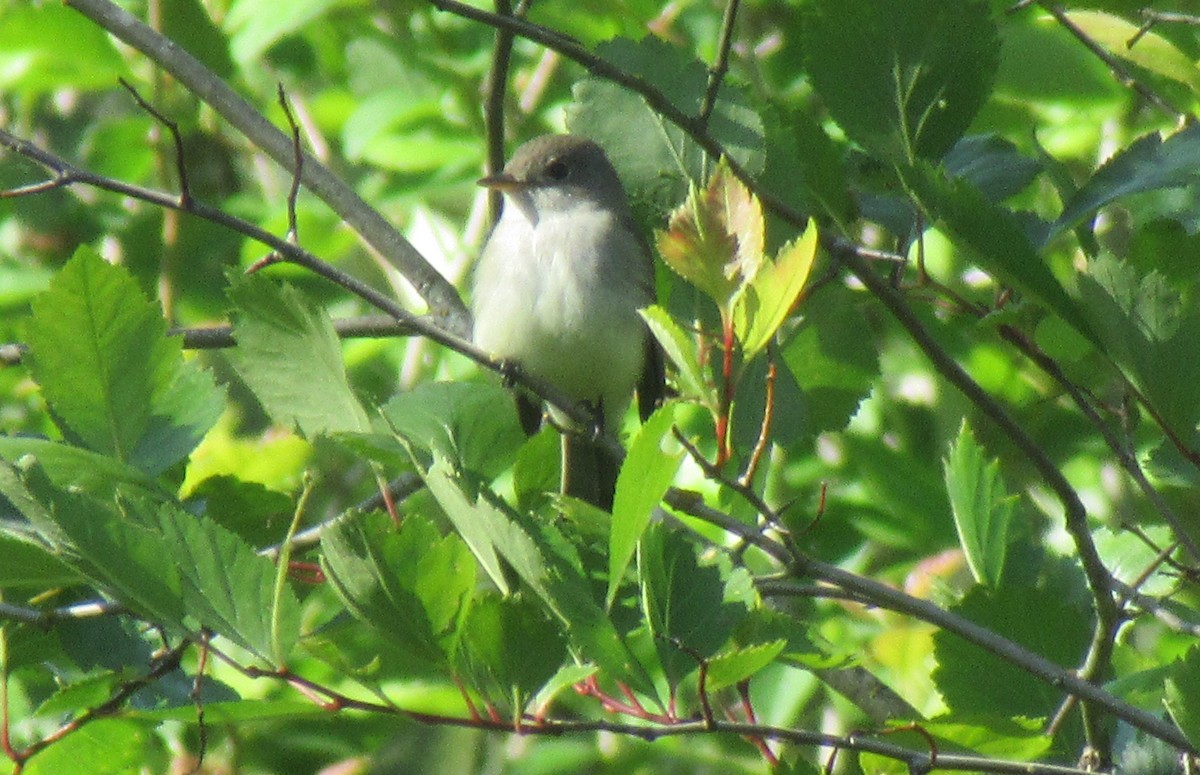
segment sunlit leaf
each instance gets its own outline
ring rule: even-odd
[[[668,441],[674,422],[676,404],[668,403],[657,410],[642,426],[632,443],[618,475],[614,500],[609,549],[609,581],[605,606],[611,606],[626,569],[633,557],[636,546],[651,517],[682,463],[683,451],[673,439]]]
[[[804,287],[817,252],[818,238],[816,223],[810,222],[803,236],[783,246],[773,262],[764,262],[742,293],[737,296],[733,311],[734,330],[742,345],[744,357],[748,359],[765,347],[784,322]]]

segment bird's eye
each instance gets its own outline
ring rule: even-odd
[[[556,160],[548,164],[545,170],[546,177],[554,181],[560,181],[564,180],[568,177],[570,170],[567,164],[560,160]]]

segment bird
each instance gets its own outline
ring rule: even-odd
[[[580,428],[552,406],[549,418],[563,430],[561,491],[611,511],[619,462],[608,447],[599,443],[594,431],[616,432],[637,388],[639,413],[644,421],[664,396],[663,354],[637,310],[655,302],[653,258],[636,224],[624,188],[604,150],[592,140],[568,133],[538,136],[521,145],[501,172],[479,179],[478,184],[503,193],[504,207],[485,244],[475,272],[473,299],[473,341],[480,349],[551,384],[573,400],[586,405],[596,419],[595,428]],[[541,402],[526,392],[517,392],[518,411],[526,433],[536,433],[542,419]]]

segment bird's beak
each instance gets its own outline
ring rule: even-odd
[[[506,172],[502,172],[484,177],[477,181],[477,185],[490,189],[505,192],[516,190],[522,187],[523,183],[515,178],[510,174]]]

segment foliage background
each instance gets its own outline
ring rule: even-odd
[[[521,439],[503,393],[469,356],[377,320],[374,337],[328,323],[380,311],[307,268],[283,262],[241,277],[269,248],[226,226],[119,192],[76,184],[0,199],[0,340],[6,341],[0,410],[0,660],[6,772],[189,771],[200,751],[210,772],[697,772],[808,772],[831,762],[817,731],[845,748],[831,767],[866,773],[927,766],[930,750],[980,756],[961,768],[1000,771],[1006,761],[1173,773],[1200,743],[1197,480],[1200,406],[1195,107],[1200,90],[1195,2],[962,3],[957,0],[530,3],[510,51],[492,26],[432,2],[153,0],[120,5],[186,49],[279,128],[281,83],[307,149],[399,229],[442,276],[463,289],[489,217],[474,179],[523,138],[566,128],[598,139],[619,167],[649,236],[713,172],[719,149],[764,203],[767,256],[801,234],[804,215],[819,223],[824,247],[799,303],[759,353],[730,348],[732,383],[722,374],[721,319],[710,296],[661,266],[659,332],[676,346],[678,405],[631,441],[638,457],[613,520],[551,499],[554,434]],[[178,193],[182,166],[191,198],[282,238],[293,206],[298,245],[338,269],[454,330],[455,301],[420,292],[310,189],[288,198],[293,175],[143,53],[115,40],[73,4],[0,0],[0,129],[106,178]],[[255,552],[346,513],[316,546],[298,543],[290,558],[320,583],[278,573]],[[550,718],[581,724],[567,735],[503,732],[555,675]],[[716,480],[661,439],[673,421],[709,461],[722,456],[718,426],[730,415],[729,458]],[[1084,705],[1007,644],[1018,643],[1103,690]],[[45,181],[46,172],[11,149],[0,156],[0,189]],[[762,733],[760,745],[696,721],[706,700]],[[670,697],[691,734],[645,742],[626,723],[655,726]],[[232,322],[238,347],[206,346],[164,332]],[[370,499],[393,478],[406,528],[397,533]],[[676,521],[645,522],[668,479],[705,499],[667,496]],[[576,695],[569,651],[598,670],[594,694]],[[121,78],[180,129],[182,157],[164,127],[117,82]],[[978,623],[991,655],[954,634]],[[519,510],[474,496],[492,485]],[[770,443],[754,465],[768,404]],[[730,485],[744,471],[756,500]],[[697,661],[717,675],[701,690]],[[480,539],[478,524],[512,528]],[[787,528],[758,531],[766,514]]]

